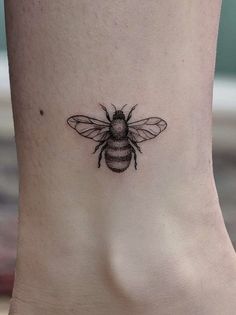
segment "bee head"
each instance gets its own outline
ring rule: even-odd
[[[117,107],[116,109],[115,105],[112,104],[113,108],[114,106],[115,111],[113,115],[113,119],[125,119],[125,115],[124,114],[123,109],[127,104],[124,105],[121,109],[117,110]]]
[[[116,110],[113,115],[113,119],[125,119],[125,116],[122,110]]]

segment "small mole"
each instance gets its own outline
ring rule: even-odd
[[[40,111],[39,111],[41,116],[45,115],[44,114],[44,112],[41,108]]]

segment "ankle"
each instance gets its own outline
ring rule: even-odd
[[[166,195],[152,196],[144,208],[142,199],[135,209],[126,207],[114,200],[112,215],[109,208],[96,208],[97,214],[103,219],[94,221],[84,220],[88,225],[77,228],[74,222],[79,222],[74,213],[65,223],[65,213],[57,217],[56,221],[50,222],[51,215],[47,216],[47,227],[40,225],[35,220],[36,229],[32,222],[21,221],[21,228],[16,281],[14,293],[14,304],[24,310],[15,314],[42,314],[42,305],[53,314],[55,305],[57,306],[57,314],[65,314],[67,309],[73,307],[77,313],[87,304],[89,299],[91,314],[99,314],[96,308],[97,301],[106,305],[116,305],[117,314],[126,314],[124,309],[120,309],[119,305],[123,305],[128,310],[127,314],[144,314],[155,314],[159,304],[161,314],[165,314],[167,300],[171,302],[172,310],[177,309],[180,301],[191,301],[202,298],[204,294],[212,298],[212,292],[221,297],[220,284],[226,285],[230,281],[235,283],[236,273],[235,255],[225,229],[215,191],[212,183],[208,181],[204,186],[204,177],[196,179],[192,185],[180,185],[174,190],[165,191]],[[83,209],[79,208],[80,222]],[[40,310],[32,312],[32,307],[36,307]],[[156,309],[152,312],[146,310],[147,304],[149,310]],[[127,206],[131,203],[128,199]],[[29,310],[25,310],[26,304]],[[194,186],[198,187],[197,191]]]

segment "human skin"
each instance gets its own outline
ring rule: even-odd
[[[220,8],[220,0],[184,0],[180,2],[168,0],[100,0],[58,1],[7,0],[5,4],[12,98],[20,176],[19,231],[16,277],[10,315],[78,315],[127,315],[184,315],[235,315],[236,269],[235,254],[224,226],[214,182],[212,167],[211,107],[216,45]],[[81,114],[105,120],[105,115],[98,103],[108,105],[112,102],[118,106],[139,104],[133,114],[133,121],[154,115],[166,120],[169,126],[160,136],[142,144],[142,154],[138,154],[138,170],[133,169],[133,161],[125,172],[117,174],[108,169],[103,159],[101,168],[97,168],[97,155],[92,155],[96,143],[79,135],[66,124],[66,119],[73,114]]]

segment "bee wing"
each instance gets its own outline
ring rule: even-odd
[[[150,140],[156,137],[167,128],[167,122],[160,118],[156,117],[151,117],[149,118],[143,119],[138,121],[132,122],[128,124],[129,130],[128,137],[135,142],[139,143],[145,141]]]
[[[82,136],[93,140],[97,142],[106,141],[109,137],[109,123],[102,121],[98,119],[82,115],[75,115],[77,116],[72,116],[67,119],[67,122],[70,127],[74,129]]]

